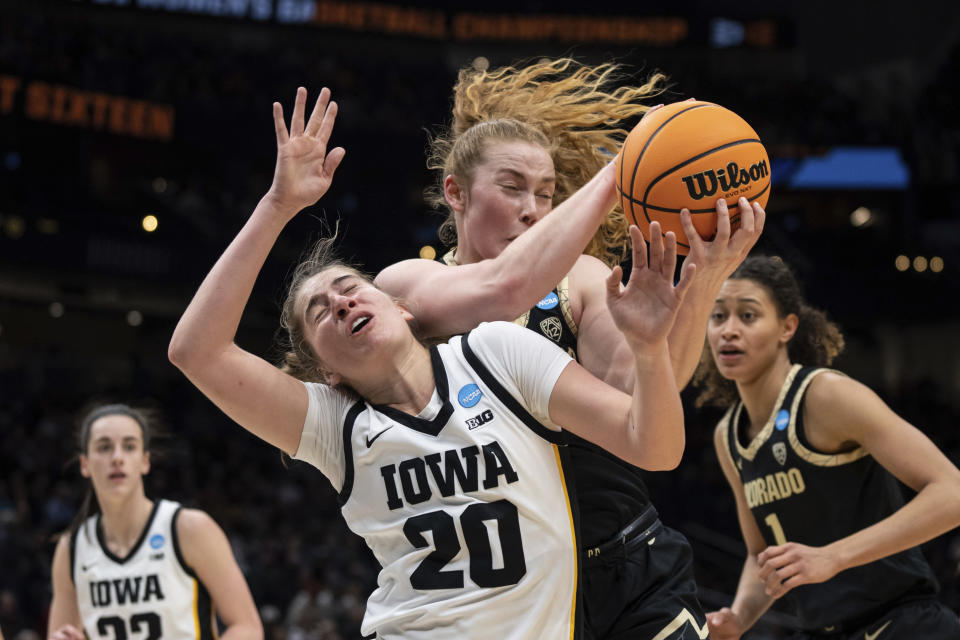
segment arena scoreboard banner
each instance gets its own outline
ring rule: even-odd
[[[77,127],[148,140],[167,141],[173,136],[175,110],[173,106],[126,96],[87,90],[63,84],[27,79],[14,75],[0,74],[0,116],[22,116],[34,121]]]
[[[467,12],[382,3],[326,0],[60,0],[71,4],[120,8],[149,13],[160,12],[279,24],[307,25],[331,29],[384,34],[447,41],[488,41],[588,43],[659,47],[688,46],[778,48],[793,45],[792,25],[785,20],[763,17],[735,19],[720,15],[712,16],[626,15],[622,13],[577,13],[556,11],[537,13]]]

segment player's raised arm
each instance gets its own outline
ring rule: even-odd
[[[306,89],[299,88],[288,131],[279,102],[273,105],[278,151],[273,183],[247,222],[205,278],[178,324],[169,345],[168,357],[197,387],[234,420],[263,439],[290,453],[296,452],[307,407],[306,391],[299,381],[283,373],[264,360],[243,350],[233,342],[245,306],[259,272],[285,224],[304,208],[315,203],[329,189],[334,173],[345,153],[342,148],[327,149],[337,111],[336,103],[330,101],[330,92],[324,87],[309,119],[305,124]]]
[[[626,287],[621,286],[622,269],[615,267],[607,280],[607,303],[617,328],[623,335],[634,357],[635,376],[632,397],[601,382],[576,363],[571,363],[558,380],[550,399],[549,411],[552,420],[601,446],[637,466],[652,470],[672,469],[679,463],[685,446],[683,411],[667,346],[667,338],[680,304],[693,279],[695,266],[687,265],[678,284],[674,285],[673,276],[676,260],[676,240],[672,232],[662,241],[658,222],[651,226],[651,247],[649,259],[643,238],[636,227],[629,228],[633,246],[633,268]]]
[[[427,336],[448,335],[468,331],[482,321],[512,320],[530,308],[567,274],[615,202],[613,164],[605,167],[590,181],[545,217],[535,189],[528,190],[521,205],[533,226],[519,235],[495,257],[464,264],[446,266],[430,260],[408,260],[387,267],[376,277],[375,284],[392,295],[413,303],[412,311],[417,318],[420,331]],[[448,177],[448,200],[454,210],[462,210],[467,199],[466,186],[457,185]],[[553,187],[551,183],[546,200],[548,210]]]

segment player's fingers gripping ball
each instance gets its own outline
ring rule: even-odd
[[[664,233],[671,230],[677,235],[677,254],[687,255],[689,244],[681,223],[680,212],[685,207],[691,211],[693,224],[702,238],[711,239],[717,230],[716,201],[723,196],[731,214],[731,231],[739,227],[740,217],[738,198],[744,197],[765,207],[770,193],[770,165],[767,153],[757,134],[747,122],[730,110],[710,102],[686,101],[664,106],[643,119],[628,135],[617,158],[616,175],[619,199],[628,221],[637,224],[648,242],[650,221],[659,220]]]

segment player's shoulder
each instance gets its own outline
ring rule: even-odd
[[[804,401],[806,411],[820,413],[828,416],[849,406],[852,401],[875,395],[866,385],[838,371],[830,369],[822,369],[815,372],[807,385]]]
[[[374,279],[375,285],[389,293],[395,286],[409,283],[411,280],[444,267],[440,262],[419,258],[414,258],[401,261],[388,266],[379,272]]]
[[[585,254],[581,254],[578,258],[570,272],[570,276],[579,278],[584,276],[588,277],[597,274],[608,274],[612,269],[602,261],[592,256]]]
[[[479,344],[492,346],[525,341],[537,334],[513,322],[497,321],[483,322],[469,332],[469,345]]]
[[[72,544],[71,539],[73,536],[73,532],[67,531],[60,534],[57,538],[55,549],[55,556],[69,554],[71,545]]]
[[[612,269],[595,257],[583,254],[578,259],[568,274],[568,291],[575,308],[579,308],[580,304],[587,298],[596,300],[598,295],[606,296],[606,280]]]
[[[325,383],[319,382],[302,381],[308,395],[308,403],[313,404],[324,404],[333,403],[342,410],[346,407],[352,406],[358,398],[355,394],[347,390],[331,386]]]
[[[177,510],[176,521],[176,527],[177,533],[181,540],[187,539],[188,540],[198,536],[202,536],[211,532],[219,530],[219,526],[216,522],[209,514],[202,510],[194,508],[181,507]]]

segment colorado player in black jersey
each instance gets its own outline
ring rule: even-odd
[[[605,303],[633,358],[632,396],[603,383],[544,338],[506,322],[482,324],[468,334],[428,348],[413,336],[410,311],[355,270],[324,259],[323,245],[296,269],[281,319],[290,336],[285,372],[239,347],[233,340],[256,277],[285,223],[325,193],[345,151],[327,146],[338,107],[325,88],[305,123],[306,91],[300,88],[288,131],[278,102],[274,107],[278,154],[273,185],[201,285],[176,328],[169,347],[169,358],[219,407],[254,434],[321,469],[339,492],[344,516],[352,530],[362,535],[382,566],[376,590],[368,600],[362,631],[380,638],[428,639],[497,638],[502,639],[579,638],[577,520],[571,508],[561,444],[567,429],[646,469],[670,469],[678,464],[684,447],[683,414],[666,339],[696,267],[688,264],[674,286],[676,239],[669,233],[662,243],[658,224],[651,225],[650,256],[636,226],[630,230],[635,249],[629,282],[622,288],[619,266],[605,280]]]
[[[800,623],[798,638],[903,639],[960,639],[957,615],[936,602],[937,584],[917,545],[960,525],[960,472],[924,434],[891,411],[879,397],[858,381],[826,368],[844,345],[839,329],[804,301],[791,271],[778,257],[749,257],[721,287],[707,330],[710,353],[697,375],[705,387],[700,400],[731,407],[716,429],[715,444],[720,463],[734,493],[748,555],[733,604],[707,616],[714,640],[737,640],[777,598],[784,597],[792,604]],[[896,478],[919,493],[905,505]]]
[[[433,138],[429,164],[440,176],[431,201],[450,212],[440,231],[441,239],[456,246],[441,262],[411,259],[388,267],[377,276],[378,286],[410,303],[422,333],[434,337],[467,331],[483,320],[514,320],[560,345],[596,376],[625,391],[632,386],[629,350],[607,312],[602,283],[620,258],[626,224],[616,202],[610,158],[617,153],[624,132],[613,128],[648,111],[643,102],[656,93],[662,76],[653,76],[647,85],[611,90],[610,84],[617,71],[615,65],[583,66],[567,58],[482,72],[464,69],[454,90],[454,105],[450,130]],[[690,546],[682,535],[661,524],[639,470],[583,440],[573,438],[569,450],[583,527],[582,543],[586,638],[704,638],[707,632],[704,614],[695,594]],[[742,228],[731,235],[729,210],[721,199],[719,232],[713,242],[695,242],[687,262],[697,264],[698,273],[668,340],[677,383],[683,387],[696,367],[710,306],[722,282],[743,259],[762,231],[764,212],[759,206],[740,201]],[[595,201],[574,203],[567,198],[584,183]],[[683,214],[688,235],[694,234],[688,214]],[[556,202],[565,208],[550,212]]]
[[[226,626],[220,638],[242,640],[262,640],[263,632],[256,606],[222,529],[205,513],[167,500],[152,500],[146,497],[143,478],[150,470],[151,425],[147,413],[123,404],[93,406],[81,419],[79,438],[81,473],[91,481],[83,508],[56,547],[52,566],[53,600],[49,609],[48,640],[65,640],[143,638],[191,638],[211,640],[217,637],[216,614]]]

